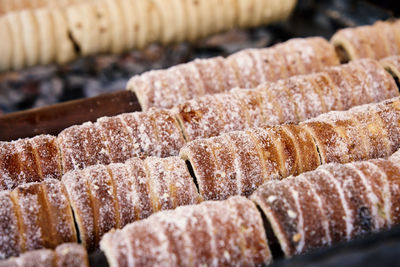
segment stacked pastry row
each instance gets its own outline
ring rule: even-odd
[[[102,118],[94,123],[89,122],[81,125],[67,128],[56,137],[45,136],[0,143],[0,185],[2,189],[10,189],[25,182],[40,181],[47,177],[60,179],[62,174],[75,169],[81,169],[92,165],[122,162],[133,157],[144,158],[148,156],[164,157],[177,155],[185,143],[193,140],[215,136],[231,131],[251,128],[260,126],[302,121],[332,110],[345,110],[356,105],[380,101],[399,95],[398,90],[392,77],[376,61],[365,59],[344,65],[327,68],[325,72],[293,77],[273,83],[264,84],[252,90],[236,89],[227,93],[203,96],[189,101],[169,110],[161,110],[151,109],[145,112],[137,112]]]
[[[105,253],[110,266],[230,266],[257,266],[270,263],[272,258],[268,245],[262,219],[254,203],[243,197],[233,197],[223,201],[209,201],[196,205],[180,207],[172,211],[166,211],[153,215],[147,219],[133,223],[120,230],[106,234],[101,242],[101,248]]]
[[[88,255],[84,247],[80,245],[72,243],[66,243],[56,247],[54,250],[46,249],[36,250],[24,253],[17,258],[13,257],[9,259],[0,262],[0,267],[26,267],[30,266],[53,267],[89,267]]]
[[[331,42],[335,47],[338,54],[342,62],[348,62],[346,61],[362,58],[369,58],[380,59],[391,56],[400,54],[400,20],[390,20],[388,21],[379,21],[371,25],[351,28],[347,28],[340,30],[331,38]]]
[[[66,173],[60,182],[53,179],[40,183],[30,183],[19,186],[11,192],[2,191],[7,204],[0,205],[1,220],[0,235],[8,238],[0,244],[0,250],[4,256],[16,255],[26,250],[47,247],[53,247],[61,242],[69,242],[76,230],[79,234],[79,239],[90,250],[95,248],[103,235],[113,228],[119,228],[131,222],[145,218],[157,211],[176,208],[178,206],[198,203],[203,200],[222,200],[235,195],[249,196],[263,183],[272,179],[280,179],[315,169],[322,164],[334,162],[340,163],[388,156],[400,148],[400,97],[379,103],[361,106],[345,111],[328,113],[299,125],[291,124],[276,126],[267,126],[240,132],[233,132],[218,137],[196,140],[186,145],[181,151],[181,158],[175,157],[162,158],[150,157],[143,160],[134,157],[123,164],[99,165]],[[58,194],[65,205],[54,213],[57,204],[47,204],[46,197],[42,197],[42,191],[49,183],[60,188]],[[43,229],[58,229],[60,224],[70,226],[67,230],[54,233]],[[67,211],[69,204],[72,208],[77,229],[73,230],[73,220]],[[69,232],[65,237],[59,235],[63,232]],[[59,238],[48,238],[53,235]]]
[[[79,56],[85,56],[103,53],[119,53],[135,48],[142,48],[151,43],[155,42],[168,43],[192,40],[235,27],[251,27],[285,19],[289,16],[297,1],[293,0],[278,1],[274,0],[205,0],[201,1],[193,0],[151,0],[147,1],[133,0],[100,0],[98,1],[85,1],[73,4],[61,5],[63,3],[43,5],[37,3],[38,8],[21,10],[4,14],[0,19],[0,34],[3,38],[0,47],[0,71],[23,68],[39,64],[47,64],[52,62],[63,63],[74,59]],[[6,0],[2,0],[0,4],[7,5]]]
[[[178,65],[165,70],[149,71],[131,78],[127,85],[127,89],[135,92],[143,110],[147,110],[151,107],[164,108],[171,108],[178,103],[182,103],[195,97],[211,94],[222,93],[234,88],[253,88],[265,82],[272,82],[292,76],[320,71],[325,67],[338,65],[339,61],[334,49],[325,39],[318,37],[311,38],[293,39],[268,48],[260,49],[247,49],[234,54],[226,58],[218,57],[207,59],[198,59],[188,63]]]
[[[280,179],[315,169],[321,164],[333,162],[343,163],[348,162],[388,156],[399,149],[400,131],[398,124],[400,120],[400,98],[395,98],[376,104],[365,105],[353,108],[348,111],[333,111],[297,125],[289,124],[274,126],[267,126],[242,131],[232,132],[208,139],[200,139],[190,142],[181,149],[180,156],[190,164],[197,182],[200,194],[207,200],[224,199],[233,195],[250,195],[258,186],[272,178]]]
[[[61,181],[53,179],[48,179],[40,183],[36,182],[24,184],[17,187],[12,191],[0,191],[0,258],[15,256],[27,251],[44,248],[53,248],[60,244],[67,242],[82,242],[85,247],[91,250],[97,247],[100,239],[105,233],[113,228],[120,228],[133,221],[142,219],[160,210],[172,209],[178,206],[199,203],[202,199],[184,162],[177,157],[161,158],[150,157],[143,161],[137,158],[130,159],[125,164],[98,165],[65,174]]]
[[[229,90],[234,87],[251,88],[263,82],[281,80],[289,75],[309,73],[311,69],[317,72],[321,67],[315,59],[319,57],[326,66],[338,64],[337,56],[345,63],[351,60],[363,58],[379,59],[400,54],[400,21],[377,22],[373,25],[354,28],[348,28],[339,31],[332,37],[330,46],[323,38],[293,39],[285,43],[279,44],[273,47],[259,50],[249,49],[230,56],[225,59],[219,57],[205,60],[198,60],[163,70],[152,71],[132,77],[126,88],[135,92],[144,111],[150,107],[167,108],[189,99],[206,94],[214,94]],[[208,76],[208,80],[198,81],[201,76]],[[326,51],[323,60],[321,51]],[[293,60],[297,64],[290,64]],[[242,80],[246,76],[246,83]]]
[[[388,160],[382,159],[343,164],[330,164],[321,166],[316,170],[280,181],[271,181],[264,184],[250,197],[251,201],[242,197],[232,197],[222,202],[208,201],[198,205],[180,207],[175,210],[161,212],[141,221],[135,222],[122,229],[107,233],[101,241],[101,248],[105,253],[110,266],[146,266],[150,265],[183,266],[219,266],[224,265],[255,266],[272,262],[272,256],[268,246],[276,239],[280,247],[287,257],[381,230],[400,223],[399,211],[400,207],[400,168],[399,155]]]

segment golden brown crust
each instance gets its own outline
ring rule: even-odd
[[[13,257],[8,259],[4,261],[0,261],[0,266],[21,267],[33,266],[56,267],[65,267],[69,266],[74,267],[89,267],[89,262],[87,253],[83,246],[73,243],[64,243],[53,250],[47,249],[42,249],[26,252],[17,257]]]
[[[335,130],[333,126],[328,123],[317,121],[314,122],[306,122],[301,125],[302,129],[309,131],[315,141],[318,148],[319,153],[321,157],[321,161],[323,164],[333,162],[347,162],[347,150],[344,141],[340,136]]]
[[[284,183],[277,183],[275,181],[266,183],[261,187],[251,196],[251,200],[257,204],[265,215],[271,226],[277,239],[281,247],[286,257],[294,254],[296,250],[296,244],[299,240],[297,239],[298,235],[298,224],[296,219],[299,214],[295,202],[288,186]]]
[[[337,49],[341,49],[344,54],[342,60],[346,58],[351,60],[363,58],[368,58],[381,59],[392,55],[396,55],[400,48],[397,41],[399,33],[396,31],[398,21],[379,21],[372,25],[363,26],[352,28],[348,28],[340,30],[331,38],[331,42]]]
[[[58,246],[57,247],[54,251],[56,255],[56,266],[59,267],[65,267],[69,266],[74,267],[89,267],[89,260],[88,255],[86,250],[82,245],[71,243],[65,243]]]
[[[88,185],[84,176],[82,175],[80,170],[76,170],[67,173],[63,175],[62,182],[66,189],[72,210],[73,210],[75,220],[79,233],[79,238],[84,246],[87,248],[91,248],[95,247],[95,224],[93,206]]]
[[[257,50],[253,49],[244,50],[232,55],[225,59],[218,57],[210,59],[196,60],[192,62],[180,65],[164,70],[146,72],[139,76],[132,77],[126,89],[134,91],[137,95],[144,111],[151,107],[168,108],[199,95],[221,93],[238,86],[249,89],[268,81],[273,81],[290,76],[320,71],[325,67],[339,64],[337,57],[332,46],[320,37],[302,39],[294,39],[270,48]],[[188,77],[195,77],[194,82],[188,82]],[[279,71],[282,67],[278,64],[280,61],[284,67],[284,71]],[[324,55],[320,55],[322,51]]]
[[[387,160],[377,159],[370,162],[379,167],[379,169],[383,171],[386,176],[388,182],[390,193],[391,202],[390,211],[390,220],[391,224],[398,224],[400,221],[400,207],[399,209],[400,201],[400,192],[399,188],[400,170],[398,166],[392,162]],[[390,196],[385,196],[388,197]]]
[[[119,228],[131,222],[145,218],[157,211],[176,208],[178,206],[198,203],[202,200],[196,189],[195,185],[184,162],[177,157],[163,158],[150,157],[145,160],[134,158],[128,160],[125,164],[97,165],[81,170],[72,171],[64,175],[63,181],[69,196],[83,244],[90,250],[96,248],[102,236],[113,228]]]
[[[77,235],[74,223],[74,220],[69,200],[68,195],[64,186],[61,182],[53,179],[47,179],[41,183],[42,191],[43,189],[44,199],[46,203],[48,212],[47,218],[51,225],[50,229],[52,232],[52,240],[54,245],[61,244],[67,242],[77,242]]]
[[[290,256],[341,241],[348,240],[385,228],[399,221],[399,187],[400,183],[399,176],[399,166],[388,160],[380,159],[354,163],[340,164],[326,164],[313,171],[280,181],[270,181],[261,186],[251,197],[265,215],[285,255]]]
[[[12,199],[11,195],[9,191],[1,191],[0,194],[0,237],[0,259],[4,259],[12,256],[16,256],[20,254],[24,249],[24,240],[19,227],[18,214],[16,210],[16,207]]]
[[[398,83],[400,80],[400,56],[395,55],[397,56],[392,56],[384,58],[381,61],[380,59],[380,63],[396,80]],[[400,47],[399,45],[399,49],[400,51]]]
[[[282,128],[285,132],[289,134],[294,143],[294,145],[297,151],[299,160],[298,173],[302,173],[316,169],[321,164],[319,154],[315,143],[310,133],[301,129],[298,125],[293,125],[287,124],[289,125],[283,125]]]
[[[29,139],[29,140],[34,150],[37,162],[38,162],[39,168],[43,179],[52,178],[60,180],[63,172],[61,162],[61,157],[57,140],[55,136],[47,135],[40,135]]]
[[[145,220],[139,221],[129,225],[123,229],[105,235],[101,243],[101,247],[107,258],[112,264],[145,265],[149,264],[197,266],[203,264],[214,264],[218,265],[229,264],[251,266],[271,262],[271,257],[262,223],[261,216],[252,202],[242,197],[234,197],[225,201],[215,202],[205,202],[199,205],[180,207],[172,211],[166,211],[158,213]],[[244,213],[250,215],[245,217]]]
[[[55,248],[59,243],[70,242],[76,242],[76,235],[74,223],[67,196],[63,190],[63,187],[58,180],[49,179],[42,183],[30,183],[19,186],[11,192],[13,206],[5,205],[5,208],[12,209],[3,215],[8,216],[9,223],[15,223],[4,230],[18,228],[18,233],[20,237],[20,241],[14,240],[20,243],[20,247],[11,254],[43,248]],[[14,216],[17,216],[18,226],[16,226]],[[11,239],[9,244],[14,244]],[[14,215],[9,212],[15,212]]]
[[[215,180],[220,176],[215,176],[216,172],[218,172],[218,167],[217,167],[215,158],[213,155],[212,143],[212,139],[200,139],[189,143],[182,148],[180,152],[180,156],[184,161],[189,161],[194,172],[198,185],[200,193],[205,200],[219,199],[219,192],[214,190],[218,190],[218,186]],[[227,167],[229,168],[229,164]]]

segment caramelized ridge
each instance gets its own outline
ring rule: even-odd
[[[90,185],[86,175],[85,170],[81,170],[81,177],[86,185],[87,191],[86,191],[89,197],[90,203],[91,208],[93,213],[93,233],[89,233],[89,235],[93,234],[93,243],[91,244],[87,244],[89,250],[93,250],[96,246],[98,243],[100,239],[99,232],[100,234],[99,223],[99,214],[98,210],[95,206],[95,199],[93,195],[92,194]]]
[[[46,190],[46,189],[43,183],[40,183],[40,197],[42,201],[38,201],[42,203],[43,203],[42,208],[42,212],[44,211],[46,212],[41,215],[45,218],[42,222],[43,226],[43,229],[45,229],[49,231],[48,237],[47,235],[48,240],[47,241],[45,236],[44,240],[45,238],[45,248],[54,248],[63,241],[58,238],[57,231],[55,228],[56,224],[53,220],[49,202],[47,197]]]
[[[106,169],[110,178],[113,190],[113,196],[115,211],[115,216],[116,228],[120,228],[122,227],[120,221],[120,212],[119,201],[117,197],[117,191],[113,175],[109,167],[107,166],[106,165]]]
[[[144,219],[156,211],[153,211],[150,187],[148,179],[143,160],[136,158],[132,158],[126,162],[126,165],[130,174],[130,179],[134,182],[136,191],[139,196],[139,201],[137,209],[138,213],[138,219]]]

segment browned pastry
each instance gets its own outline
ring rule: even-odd
[[[225,59],[220,57],[198,60],[163,70],[150,71],[132,78],[126,88],[135,92],[144,111],[151,107],[170,108],[196,96],[225,92],[235,87],[252,88],[262,83],[301,74],[319,71],[328,66],[338,65],[339,61],[332,46],[322,38],[314,37],[313,38],[293,39],[270,48],[245,50],[232,55]]]
[[[179,150],[183,146],[184,140],[178,123],[170,111],[150,109],[148,112],[138,112],[123,114],[115,117],[101,118],[95,123],[88,122],[78,126],[73,126],[66,129],[59,134],[57,139],[62,155],[63,170],[65,172],[76,169],[80,169],[97,164],[108,164],[112,162],[122,162],[133,157],[137,157],[144,158],[148,156],[156,156],[163,157],[177,155]]]
[[[299,126],[291,125],[258,128],[241,132],[233,132],[209,139],[201,139],[188,143],[181,151],[181,157],[190,163],[192,167],[199,186],[200,193],[207,200],[225,199],[233,195],[250,195],[255,189],[266,181],[275,178],[280,178],[314,169],[320,164],[317,148],[309,133],[298,130]]]
[[[64,242],[76,242],[77,238],[72,213],[64,186],[58,180],[48,179],[40,183],[30,183],[19,186],[12,191],[2,191],[0,197],[3,205],[0,207],[2,216],[0,229],[1,233],[0,251],[1,258],[18,255],[23,252],[43,248],[53,248]]]
[[[399,28],[400,24],[400,20],[395,20],[393,21],[378,21],[372,25],[349,28],[342,29],[335,33],[331,40],[331,42],[334,46],[342,62],[348,62],[346,61],[362,58],[368,58],[381,59],[390,56],[400,54],[400,32]]]
[[[133,223],[120,230],[106,234],[101,242],[101,248],[105,253],[110,266],[152,266],[156,265],[181,266],[221,266],[228,265],[253,266],[270,263],[272,259],[269,249],[260,213],[252,202],[242,197],[232,197],[225,201],[219,202],[207,202],[197,205],[180,207],[172,211],[164,211],[151,216],[147,219]]]
[[[353,108],[346,112],[330,112],[300,124],[301,127],[311,133],[317,145],[321,157],[322,163],[337,162],[343,163],[356,160],[362,160],[379,157],[386,157],[398,150],[399,144],[400,132],[398,128],[399,115],[400,107],[399,98],[395,98],[376,104],[365,105]]]
[[[353,108],[347,111],[333,111],[297,125],[292,124],[275,126],[266,126],[239,132],[233,132],[212,138],[195,140],[185,145],[180,152],[181,157],[191,165],[198,184],[200,193],[206,200],[225,199],[232,195],[250,195],[259,185],[271,179],[279,179],[315,169],[321,164],[333,162],[341,163],[389,156],[400,148],[400,131],[398,125],[400,118],[400,100],[398,97],[375,104],[368,104]]]
[[[11,142],[0,142],[0,190],[15,188],[17,185],[36,181],[40,181],[47,178],[51,178],[60,179],[62,174],[61,165],[61,159],[55,137],[48,135],[41,135],[33,138],[25,139],[21,139]]]
[[[396,56],[398,55],[394,56],[387,57],[381,60],[380,61],[381,64],[385,69],[387,71],[393,76],[397,83],[398,85],[400,81],[400,56]]]
[[[0,262],[0,267],[27,267],[31,266],[54,267],[62,267],[66,266],[77,267],[89,267],[89,262],[87,253],[84,247],[78,244],[70,243],[65,243],[58,246],[53,250],[47,249],[43,249],[26,252],[17,257],[10,258],[6,260]]]
[[[161,210],[172,209],[178,206],[199,203],[201,199],[197,192],[195,185],[184,162],[177,157],[161,158],[150,157],[144,160],[133,158],[129,160],[124,164],[98,165],[92,166],[85,169],[68,172],[63,176],[62,181],[66,188],[75,217],[81,240],[88,249],[94,249],[103,235],[113,228],[120,228],[128,223],[145,218],[151,214]]]
[[[340,66],[327,68],[325,72],[293,77],[274,83],[266,83],[253,90],[237,89],[227,93],[203,96],[186,102],[171,110],[157,110],[152,108],[145,112],[128,113],[113,117],[100,118],[95,124],[90,122],[68,128],[58,135],[57,140],[50,136],[41,136],[9,143],[0,142],[0,182],[3,189],[11,189],[22,183],[42,180],[46,178],[61,178],[61,161],[64,173],[71,170],[80,169],[97,164],[105,164],[121,162],[133,157],[159,156],[164,157],[177,155],[184,143],[195,139],[216,136],[226,132],[282,123],[292,122],[296,123],[328,111],[347,109],[356,105],[380,101],[398,95],[398,91],[392,78],[376,61],[364,59]],[[366,149],[369,147],[358,146],[355,148]],[[382,151],[376,147],[375,151]]]
[[[236,89],[228,93],[209,95],[196,98],[181,104],[174,110],[182,128],[187,141],[214,136],[235,130],[243,130],[249,128],[291,122],[297,123],[332,110],[345,110],[357,105],[380,101],[399,95],[398,90],[393,79],[376,61],[368,59],[354,61],[345,65],[327,68],[324,72],[296,76],[273,83],[267,83],[250,90]]]
[[[343,110],[359,104],[375,102],[398,95],[398,91],[392,78],[376,61],[364,59],[340,66],[327,68],[325,72],[293,77],[274,83],[266,83],[253,90],[237,89],[228,93],[202,96],[189,101],[171,110],[157,110],[152,108],[145,112],[128,113],[113,117],[104,117],[93,123],[89,122],[65,129],[56,139],[50,136],[39,136],[32,139],[24,139],[9,143],[0,142],[0,186],[4,189],[11,189],[19,184],[51,178],[61,178],[61,162],[64,173],[71,170],[80,169],[97,164],[105,164],[121,162],[133,157],[159,156],[164,157],[177,155],[184,143],[195,139],[216,136],[226,132],[282,123],[292,122],[296,123],[331,110]],[[359,145],[353,148],[360,150],[354,160],[368,158],[367,151],[377,156],[390,145],[382,143],[385,139],[375,138],[378,132],[380,119],[375,120],[363,129],[358,122],[362,116],[343,125],[336,121],[336,132],[343,138],[353,139],[351,132],[346,138],[341,132],[341,128],[353,129],[353,135],[361,131],[365,132]],[[369,144],[367,138],[373,143]]]
[[[377,231],[398,223],[400,206],[399,198],[400,190],[400,169],[388,160],[379,159],[345,164],[332,164],[324,165],[313,171],[281,181],[271,181],[266,183],[250,197],[261,209],[265,215],[283,251],[287,257],[341,241],[348,240],[372,231]]]

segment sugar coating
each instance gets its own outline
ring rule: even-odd
[[[10,262],[14,261],[17,267],[18,266],[46,266],[50,267],[54,265],[55,256],[52,250],[48,249],[39,249],[41,250],[36,250],[23,253],[22,255],[14,259],[9,259]]]
[[[122,227],[129,223],[138,219],[138,211],[136,207],[139,202],[139,195],[136,191],[133,179],[131,179],[127,165],[122,163],[114,163],[107,166],[107,168],[113,180],[115,190],[116,200],[117,201],[119,210],[118,211],[119,216],[118,220],[119,222],[119,226]]]
[[[41,180],[41,171],[38,166],[34,150],[31,144],[28,139],[20,139],[15,142],[15,148],[19,155],[20,167],[20,171],[18,179],[18,184],[22,184],[32,182],[36,182]]]
[[[271,181],[264,184],[250,197],[261,209],[270,223],[273,230],[285,255],[289,256],[295,254],[297,244],[299,240],[300,230],[298,227],[298,220],[299,212],[297,209],[295,202],[288,186],[286,183],[280,183],[275,181]]]
[[[181,130],[178,122],[174,115],[171,111],[165,110],[158,110],[151,108],[147,113],[154,121],[154,125],[157,136],[157,141],[154,153],[153,151],[149,153],[151,155],[161,157],[175,156],[179,154],[179,149],[184,145],[185,141]]]
[[[45,221],[47,218],[47,213],[42,198],[42,191],[40,183],[30,183],[16,187],[12,194],[19,212],[19,219],[21,223],[21,227],[20,232],[25,242],[24,250],[31,250],[43,248],[47,246],[51,246],[50,234],[46,228]]]
[[[371,219],[373,228],[372,229],[373,231],[377,231],[380,229],[385,229],[388,225],[388,221],[386,216],[384,206],[385,208],[384,192],[385,188],[382,183],[382,175],[378,168],[368,162],[355,162],[350,164],[349,163],[349,167],[354,169],[356,173],[357,173],[366,189],[368,200],[370,204],[371,213],[372,213]]]
[[[0,259],[4,259],[13,256],[17,256],[23,249],[23,240],[21,240],[22,236],[20,235],[21,231],[18,224],[18,215],[16,212],[16,208],[13,202],[9,191],[2,191],[0,194]]]
[[[52,227],[52,238],[55,245],[67,242],[77,242],[76,231],[74,221],[67,193],[64,186],[60,181],[53,179],[47,179],[41,183],[42,190],[47,204],[48,216],[48,220],[50,220]]]
[[[199,139],[189,143],[182,148],[180,152],[180,157],[184,160],[190,162],[194,172],[198,185],[200,194],[205,200],[218,199],[224,196],[223,192],[219,192],[220,186],[219,188],[218,184],[219,177],[224,176],[223,172],[219,171],[217,166],[216,159],[213,153],[213,139],[218,137],[207,139]],[[232,176],[232,180],[236,181],[236,176]],[[228,193],[230,188],[226,186]],[[222,185],[221,188],[225,188]]]
[[[63,182],[68,193],[84,245],[90,250],[94,249],[103,235],[113,228],[119,228],[131,222],[145,218],[159,210],[172,209],[178,206],[199,203],[202,199],[198,193],[184,161],[177,157],[162,158],[148,157],[145,161],[138,158],[133,158],[124,163],[116,163],[109,165],[95,165],[82,170],[71,171],[64,175]]]
[[[98,164],[108,164],[111,162],[123,162],[132,157],[139,157],[144,158],[151,155],[156,156],[163,157],[171,155],[177,155],[184,142],[184,139],[179,126],[178,122],[170,111],[150,109],[148,112],[137,112],[124,114],[114,117],[104,117],[93,123],[88,122],[78,126],[73,126],[66,129],[60,133],[57,139],[62,153],[62,159],[64,172],[77,169],[82,169],[86,167]]]
[[[60,245],[54,250],[46,249],[42,249],[25,252],[18,257],[13,257],[8,259],[4,261],[0,261],[0,266],[35,266],[54,267],[65,266],[78,267],[82,267],[89,266],[87,253],[85,249],[81,245],[73,243],[65,243]]]
[[[391,161],[395,164],[399,165],[400,163],[400,151],[396,151],[398,152],[393,153],[388,159]]]
[[[298,254],[323,246],[364,235],[372,231],[377,231],[386,228],[399,219],[399,202],[398,197],[400,192],[399,167],[388,160],[382,159],[376,159],[367,161],[343,164],[329,164],[321,166],[315,170],[295,177],[291,176],[281,181],[270,181],[258,188],[251,198],[261,209],[266,216],[283,250],[287,256]]]
[[[133,223],[120,230],[106,234],[101,242],[101,248],[105,253],[110,262],[125,262],[129,265],[139,264],[148,264],[199,265],[206,264],[210,266],[218,266],[222,264],[253,265],[270,262],[271,258],[262,224],[261,217],[253,203],[243,197],[236,197],[220,202],[207,202],[197,205],[180,207],[172,211],[164,211],[156,214],[144,220]],[[245,210],[252,216],[242,216],[241,214]]]
[[[65,243],[58,246],[57,247],[54,251],[56,255],[56,265],[59,266],[84,267],[88,267],[89,265],[88,255],[87,252],[83,246],[78,244],[72,243]]]
[[[363,41],[360,37],[360,34],[355,34],[354,29],[348,28],[344,29],[342,29],[335,33],[331,40],[335,45],[335,46],[340,45],[344,46],[343,47],[349,55],[350,59],[369,58],[368,54],[366,50],[363,46]]]
[[[328,218],[325,212],[325,208],[323,205],[322,199],[308,179],[304,175],[302,178],[289,180],[291,184],[293,192],[297,195],[300,207],[302,209],[304,233],[303,251],[307,251],[312,249],[315,247],[322,247],[330,245],[332,241],[331,239]],[[308,227],[308,225],[313,225],[313,227]]]
[[[34,149],[39,166],[41,175],[42,175],[42,179],[52,178],[60,180],[62,175],[61,162],[61,157],[57,140],[55,136],[47,135],[39,135],[29,139],[29,141]]]
[[[294,123],[300,121],[296,110],[295,101],[291,98],[291,94],[288,91],[285,80],[280,80],[277,82],[271,84],[265,88],[269,91],[270,99],[276,102],[279,107],[281,111],[281,116],[280,123],[286,122],[287,123],[293,122]],[[267,104],[270,105],[270,103]]]
[[[399,198],[400,194],[399,175],[399,167],[388,160],[379,159],[375,159],[370,162],[375,165],[386,174],[386,177],[388,182],[390,193],[391,200],[390,215],[390,219],[391,223],[396,224],[400,221],[400,209],[399,207],[400,203]]]
[[[347,239],[347,230],[348,226],[347,221],[347,210],[345,210],[345,206],[344,199],[341,192],[335,183],[332,182],[332,178],[330,173],[318,168],[314,171],[305,173],[300,175],[297,179],[306,180],[320,200],[323,208],[323,212],[328,228],[330,243],[338,242]]]
[[[366,59],[357,61],[344,65],[328,68],[325,72],[296,76],[273,83],[262,83],[255,89],[234,89],[228,93],[199,97],[181,104],[173,110],[180,122],[187,140],[191,141],[200,138],[206,138],[218,135],[225,132],[244,129],[263,125],[271,125],[292,122],[297,123],[321,114],[327,111],[348,109],[353,106],[373,102],[378,102],[389,97],[399,95],[393,84],[393,80],[376,62]],[[373,83],[369,82],[373,78]]]
[[[115,194],[111,177],[105,165],[96,165],[87,168],[82,171],[81,177],[86,180],[90,194],[92,202],[94,223],[95,227],[95,243],[97,244],[103,234],[114,228],[118,227],[117,223],[117,219],[115,198]]]
[[[136,158],[132,158],[125,163],[127,167],[129,174],[130,179],[133,181],[133,185],[134,191],[132,191],[133,196],[135,208],[138,214],[137,217],[141,219],[145,218],[151,215],[154,211],[153,207],[153,203],[150,186],[143,160]]]
[[[244,123],[244,125],[248,125],[249,128],[258,127],[266,123],[270,123],[274,124],[278,122],[278,118],[276,117],[274,112],[269,112],[270,110],[262,106],[263,102],[269,103],[269,99],[265,101],[267,97],[259,90],[249,90],[236,88],[230,91],[235,99],[241,104],[240,108],[243,112],[247,119],[247,122]],[[269,107],[273,106],[267,104],[268,108]],[[265,117],[269,117],[267,121]]]
[[[41,181],[48,178],[61,179],[61,174],[60,157],[55,137],[48,135],[39,135],[32,138],[19,139],[11,142],[0,142],[0,188],[11,190],[21,184],[32,182]]]
[[[147,110],[151,107],[170,108],[178,103],[181,103],[196,96],[219,93],[230,90],[235,87],[251,88],[268,81],[274,81],[291,76],[319,71],[324,67],[340,64],[332,46],[322,38],[314,37],[301,39],[296,38],[269,48],[259,49],[249,49],[241,51],[226,58],[217,57],[209,59],[197,59],[191,62],[179,65],[163,70],[151,71],[132,77],[128,83],[127,88],[135,92],[139,99],[143,110]]]
[[[235,212],[231,215],[238,225],[242,225],[241,230],[243,246],[242,252],[244,256],[243,262],[246,264],[256,265],[260,262],[267,264],[272,261],[272,257],[266,242],[267,238],[265,234],[265,231],[260,213],[255,207],[254,203],[250,201],[244,201],[244,197],[230,197],[227,201],[230,207]]]
[[[395,77],[399,78],[400,64],[400,57],[396,54],[398,54],[397,52],[393,54],[395,55],[386,57],[379,61],[382,66],[387,70],[389,71],[391,75],[395,75]]]
[[[320,91],[320,95],[322,99],[322,103],[325,108],[324,111],[326,112],[334,110],[342,110],[344,109],[341,103],[340,97],[338,89],[329,76],[326,72],[320,72],[318,73],[311,74],[308,76],[312,83],[313,82],[315,87]]]
[[[256,145],[260,151],[262,155],[263,166],[264,170],[264,175],[269,179],[275,179],[283,176],[286,170],[284,166],[282,157],[280,153],[280,142],[275,142],[276,136],[271,129],[266,127],[267,128],[255,128],[248,132],[253,141]]]
[[[400,47],[398,42],[396,42],[396,28],[399,21],[389,21],[385,22],[379,21],[371,25],[351,28],[339,30],[332,38],[331,41],[336,45],[344,45],[345,50],[349,52],[351,56],[351,59],[364,58],[368,57],[369,58],[379,59],[396,54]]]
[[[0,161],[1,167],[0,165],[1,183],[1,189],[8,189],[15,188],[18,184],[19,177],[20,171],[20,165],[19,154],[17,150],[16,152],[15,145],[15,141],[11,142],[0,142]]]
[[[92,200],[90,194],[89,187],[85,178],[82,174],[80,170],[77,170],[68,172],[63,176],[62,181],[64,185],[67,192],[71,207],[72,207],[80,235],[80,239],[85,247],[90,248],[95,247],[95,225],[93,205]]]
[[[323,109],[320,97],[316,90],[314,84],[309,81],[307,76],[297,76],[286,80],[285,87],[287,88],[292,100],[295,104],[297,108],[296,107],[297,114],[299,121],[303,121],[307,119],[311,118],[323,113]]]
[[[120,116],[116,116],[114,117],[105,117],[97,119],[97,124],[102,137],[106,144],[110,157],[111,162],[123,162],[129,158],[135,156],[135,152],[134,143],[130,134]]]
[[[236,180],[238,187],[237,195],[241,195],[248,196],[260,185],[268,178],[264,175],[262,167],[263,166],[262,161],[261,155],[257,151],[256,145],[253,140],[247,132],[230,132],[226,137],[231,143],[236,155],[234,159],[234,164],[236,175]]]
[[[366,159],[378,156],[388,156],[393,153],[399,148],[398,139],[396,139],[400,134],[398,130],[397,123],[399,114],[399,98],[398,97],[375,104],[368,104],[355,107],[347,111],[333,111],[301,123],[302,127],[307,129],[312,132],[324,161],[322,162],[346,162],[351,159],[356,160]],[[348,155],[349,159],[343,157],[343,155]],[[382,148],[379,152],[375,149]],[[373,149],[376,144],[377,148]]]
[[[382,39],[382,36],[388,40],[384,43],[386,47],[386,50],[388,54],[384,56],[391,55],[397,55],[400,50],[399,43],[395,34],[395,31],[392,30],[392,26],[393,26],[397,23],[389,23],[385,21],[378,21],[374,24],[380,34],[380,35]]]
[[[175,109],[175,113],[179,120],[184,132],[186,140],[191,141],[199,138],[216,136],[223,132],[224,128],[224,122],[222,119],[222,113],[226,111],[220,109],[219,104],[214,97],[215,96],[207,95],[202,97],[192,99],[180,105]]]
[[[236,53],[230,56],[226,59],[226,63],[230,65],[237,70],[240,76],[240,88],[252,88],[266,80],[261,76],[261,72],[257,68],[257,63],[253,57],[250,49],[246,49]]]
[[[288,125],[282,125],[281,127],[285,133],[289,135],[293,142],[297,152],[299,166],[298,164],[298,173],[301,173],[315,169],[321,164],[318,151],[317,152],[317,147],[314,140],[309,132],[302,130],[302,128],[297,125],[286,124]]]
[[[352,228],[349,234],[351,238],[369,233],[373,230],[372,210],[372,205],[367,195],[371,193],[362,181],[361,177],[357,171],[348,164],[343,165],[339,167],[334,165],[329,164],[321,167],[330,172],[332,176],[343,191],[343,195],[347,204],[348,210],[349,208],[350,222]]]

